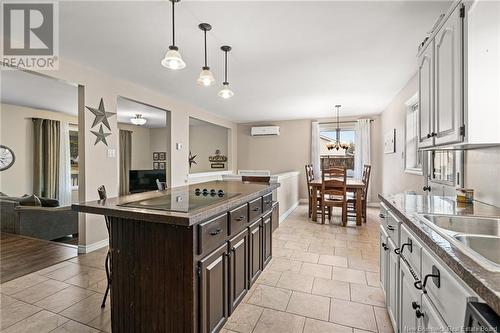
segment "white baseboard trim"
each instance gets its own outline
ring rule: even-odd
[[[81,254],[89,253],[99,249],[105,247],[109,245],[109,239],[104,239],[104,240],[94,243],[87,245],[78,245],[78,253]]]
[[[299,200],[287,210],[287,211],[280,215],[279,219],[279,223],[280,223],[288,217],[298,206],[300,202],[300,200]]]

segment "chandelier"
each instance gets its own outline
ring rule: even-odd
[[[337,110],[337,120],[336,135],[336,139],[334,142],[330,142],[326,145],[328,150],[332,150],[334,149],[338,151],[343,148],[346,152],[349,149],[350,145],[349,143],[344,143],[340,141],[340,133],[339,112],[341,105],[334,105]]]

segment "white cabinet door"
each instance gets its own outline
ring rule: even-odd
[[[389,256],[388,237],[383,225],[380,225],[379,231],[380,239],[379,256],[380,254],[380,283],[383,290],[385,296],[386,304],[388,303],[388,297],[387,293],[388,287],[388,274],[389,270],[388,268],[389,260]]]
[[[417,317],[416,309],[417,310],[421,309],[421,292],[414,287],[415,280],[404,262],[400,262],[400,301],[399,332],[421,332],[418,328],[422,326],[422,322],[421,317]]]
[[[419,57],[418,65],[419,87],[419,124],[418,128],[419,146],[421,148],[432,146],[434,142],[432,135],[433,131],[434,98],[434,41],[431,41],[424,51]]]
[[[430,301],[427,295],[423,294],[422,297],[422,306],[421,310],[422,314],[423,332],[440,332],[445,333],[450,331],[448,326],[441,317]]]
[[[435,140],[435,145],[439,145],[459,142],[463,140],[460,128],[463,124],[463,95],[462,91],[463,83],[463,17],[464,10],[462,4],[457,6],[444,24],[440,29],[435,37],[435,109],[434,116]]]
[[[396,247],[392,240],[389,237],[388,242],[389,261],[388,282],[388,287],[386,291],[388,296],[387,305],[388,312],[392,323],[393,327],[398,327],[398,299],[399,295],[398,291],[399,285],[399,256],[393,251]]]

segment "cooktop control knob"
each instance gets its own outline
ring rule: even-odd
[[[215,189],[211,189],[210,191],[210,195],[213,196],[217,195],[217,193]]]
[[[204,189],[203,190],[202,192],[204,196],[208,195],[209,193],[207,189],[206,188]]]
[[[224,191],[221,189],[219,189],[218,192],[218,196],[220,197],[224,196]]]
[[[195,191],[195,195],[199,196],[201,194],[201,190],[198,188],[196,188]]]

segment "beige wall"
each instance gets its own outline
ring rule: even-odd
[[[406,109],[405,102],[409,100],[418,90],[418,76],[414,75],[398,94],[395,97],[380,116],[381,122],[380,132],[378,138],[378,147],[377,158],[382,161],[382,171],[379,176],[382,182],[379,192],[386,193],[395,193],[407,190],[421,191],[424,183],[424,178],[420,175],[411,174],[404,171],[404,134],[406,118]],[[384,154],[383,150],[384,142],[384,134],[396,128],[396,152],[391,154]]]
[[[220,169],[212,169],[209,157],[215,155],[215,151],[219,149],[221,155],[228,155],[228,129],[223,127],[209,124],[205,125],[201,124],[199,125],[189,125],[189,149],[193,155],[196,155],[196,164],[193,164],[190,173],[218,171],[228,170],[228,162],[224,163],[225,167]]]
[[[311,120],[294,120],[290,121],[280,121],[269,123],[238,124],[238,169],[256,169],[269,170],[273,173],[277,173],[289,171],[299,171],[299,188],[300,198],[304,199],[307,198],[307,186],[304,172],[305,164],[310,163]],[[380,179],[381,169],[381,164],[378,144],[380,132],[380,118],[372,115],[371,136],[371,156],[372,174],[369,189],[372,196],[372,200],[376,199],[376,195],[380,190],[381,183]],[[250,134],[250,127],[259,125],[273,125],[280,126],[280,136],[253,137]],[[354,121],[356,118],[343,117],[340,121]],[[334,119],[319,119],[320,122],[329,122],[334,121]]]
[[[173,186],[185,185],[188,181],[188,165],[189,117],[193,117],[236,130],[236,125],[232,122],[209,113],[201,109],[170,97],[163,89],[159,92],[145,88],[130,82],[119,79],[60,57],[59,70],[43,73],[52,77],[74,83],[82,86],[80,97],[81,101],[79,105],[79,132],[81,136],[80,145],[81,170],[80,177],[81,191],[79,197],[81,201],[98,200],[96,189],[101,185],[106,186],[109,197],[115,197],[118,193],[118,130],[116,116],[109,118],[112,135],[107,137],[108,147],[102,144],[94,145],[95,136],[90,133],[93,117],[93,113],[87,111],[84,106],[97,107],[102,97],[107,111],[117,113],[116,103],[118,96],[125,96],[133,100],[137,100],[162,109],[170,111],[171,133],[170,145],[171,161],[170,178]],[[79,243],[83,247],[107,240],[107,232],[103,217],[90,214],[81,214],[79,232]],[[230,167],[236,164],[236,137],[232,136],[228,156],[235,161],[230,161]],[[177,143],[181,143],[183,148],[179,150],[175,149]],[[114,149],[115,155],[111,154]]]
[[[31,118],[40,118],[56,120],[77,124],[78,120],[77,117],[72,116],[58,112],[37,109],[7,104],[2,103],[0,109],[0,142],[13,150],[16,158],[15,162],[12,167],[0,173],[0,191],[11,196],[19,196],[33,193],[33,126]]]
[[[291,121],[280,121],[269,123],[265,123],[239,124],[237,133],[238,141],[238,169],[269,170],[274,174],[289,171],[300,171],[299,191],[301,198],[307,198],[307,188],[304,173],[304,167],[310,160],[311,120],[293,120]],[[251,127],[257,125],[271,125],[280,126],[280,136],[269,136],[257,137],[249,135]]]

